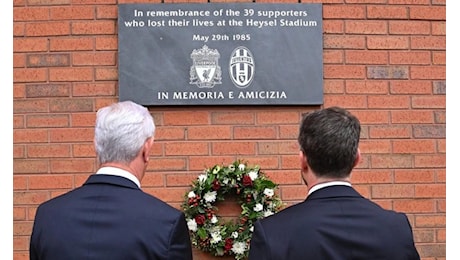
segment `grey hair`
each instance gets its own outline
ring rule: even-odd
[[[134,160],[137,155],[148,138],[153,137],[155,132],[155,125],[152,117],[147,108],[144,107],[131,101],[125,101],[116,103],[98,110],[96,115],[95,136],[95,147],[99,163],[115,162],[124,163],[128,163]]]

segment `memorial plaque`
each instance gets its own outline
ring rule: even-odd
[[[323,103],[322,4],[215,3],[200,4],[194,3],[188,4],[119,4],[118,24],[119,100],[131,100],[144,105],[317,105]]]

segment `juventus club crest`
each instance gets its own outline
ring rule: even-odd
[[[222,84],[221,79],[221,69],[218,63],[220,56],[219,52],[214,49],[210,49],[205,45],[200,49],[194,49],[192,52],[191,57],[193,61],[193,64],[190,69],[190,84],[196,84],[200,88],[213,88],[215,84]]]
[[[255,65],[252,53],[246,47],[240,46],[235,48],[232,53],[230,58],[229,69],[229,73],[232,81],[236,87],[241,88],[245,88],[249,86],[253,79],[255,70]]]

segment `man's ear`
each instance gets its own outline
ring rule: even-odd
[[[299,158],[301,170],[303,172],[308,170],[307,162],[306,161],[307,159],[305,155],[301,149],[299,152]]]
[[[353,167],[356,167],[359,162],[361,161],[361,155],[359,147],[357,150],[357,154],[354,162]]]
[[[148,162],[149,160],[150,152],[153,146],[154,137],[153,139],[153,137],[149,137],[144,144],[142,151],[142,154],[144,162]]]

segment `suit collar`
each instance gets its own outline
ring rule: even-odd
[[[322,188],[313,192],[309,195],[308,196],[306,200],[317,199],[329,198],[336,197],[362,197],[360,198],[364,197],[358,193],[355,189],[350,186],[340,185],[333,185],[335,186],[330,186]]]
[[[108,184],[121,186],[129,188],[138,189],[140,189],[134,182],[126,178],[119,176],[104,174],[94,174],[90,176],[84,184],[84,185],[91,184]]]

